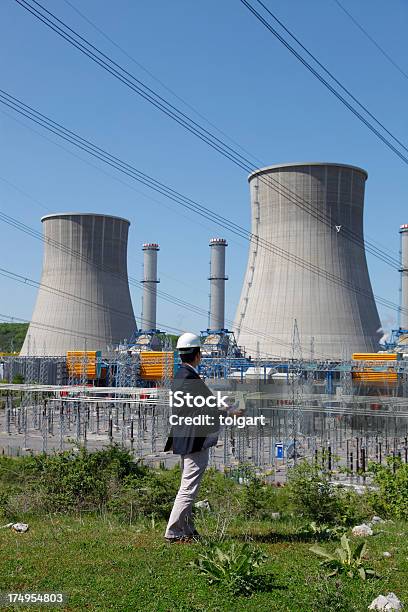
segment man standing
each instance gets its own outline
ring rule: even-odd
[[[194,527],[192,516],[192,509],[203,475],[208,464],[209,454],[209,448],[217,443],[219,426],[219,415],[227,413],[215,407],[209,407],[206,402],[205,408],[193,408],[185,402],[177,414],[183,417],[191,417],[199,415],[207,416],[212,424],[205,427],[198,425],[179,425],[172,428],[164,450],[181,455],[181,463],[182,473],[180,486],[170,515],[165,534],[166,540],[170,542],[187,542],[199,536]],[[191,397],[206,399],[213,395],[200,377],[196,368],[201,360],[200,339],[196,334],[186,333],[179,337],[177,345],[182,363],[175,376],[174,389],[181,391],[185,398],[189,393]],[[203,405],[202,399],[199,405]]]

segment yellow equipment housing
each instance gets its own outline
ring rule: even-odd
[[[377,361],[375,362],[382,361],[397,361],[397,353],[353,353],[352,358],[355,361]]]
[[[398,374],[394,368],[395,363],[390,363],[398,361],[398,353],[354,353],[351,358],[357,362],[364,362],[364,365],[360,366],[356,364],[353,366],[352,373],[352,379],[360,382],[369,383],[396,383],[398,380]]]
[[[385,382],[389,383],[398,381],[398,376],[397,372],[388,370],[386,371],[374,371],[369,369],[365,369],[362,371],[352,371],[352,378],[361,382],[381,383]]]
[[[67,367],[68,375],[75,378],[84,378],[88,380],[93,380],[99,377],[100,373],[100,369],[101,351],[67,351]]]
[[[158,351],[142,351],[140,354],[140,375],[142,379],[151,381],[162,380],[166,378],[173,378],[174,364],[174,353],[171,351],[166,352]]]

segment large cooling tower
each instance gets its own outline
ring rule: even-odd
[[[118,343],[125,338],[129,339],[136,329],[136,325],[129,292],[127,272],[127,245],[129,221],[116,217],[96,214],[68,213],[48,215],[42,218],[44,241],[43,271],[35,308],[22,350],[21,355],[37,355],[62,356],[69,350],[106,350],[107,346]]]
[[[246,273],[234,325],[238,341],[252,357],[270,355],[286,358],[301,356],[305,359],[339,359],[350,358],[353,352],[378,350],[380,322],[371,287],[363,244],[363,213],[366,172],[359,168],[347,165],[328,163],[296,163],[273,166],[257,170],[249,176],[252,211],[252,235]]]

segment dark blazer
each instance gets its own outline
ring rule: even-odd
[[[206,435],[219,431],[219,415],[225,413],[217,408],[205,407],[201,408],[189,407],[183,405],[181,408],[173,409],[173,414],[188,416],[193,416],[199,414],[207,414],[214,418],[214,425],[205,427],[190,425],[182,425],[172,426],[164,451],[172,450],[174,454],[184,455],[202,450]],[[197,373],[188,365],[182,364],[175,375],[173,386],[173,392],[180,390],[184,393],[190,393],[194,396],[202,396],[206,398],[213,395],[211,391]]]

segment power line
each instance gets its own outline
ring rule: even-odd
[[[51,12],[35,0],[31,0],[32,4],[25,0],[14,0],[21,6],[61,37],[105,70],[117,78],[150,103],[211,146],[227,157],[237,152],[174,106],[124,68]],[[374,133],[408,165],[408,159],[373,126],[332,87],[246,0],[240,0],[267,28],[275,36],[340,100]],[[396,137],[372,114],[311,54],[260,0],[256,0],[314,60],[366,113],[396,142],[408,153],[408,148]],[[247,161],[245,157],[239,154],[240,159]],[[39,7],[41,11],[32,5],[34,4]],[[47,16],[48,14],[54,21]]]
[[[234,144],[239,147],[242,151],[256,160],[261,166],[265,165],[263,161],[255,157],[239,143],[227,134],[194,107],[156,76],[142,64],[138,61],[125,49],[114,40],[88,17],[68,0],[63,1],[68,5],[84,20],[116,48],[126,57],[141,69],[173,96],[182,103],[199,117],[208,123],[212,127]],[[334,0],[344,10],[345,10],[338,0]],[[387,249],[387,253],[390,253],[389,249]],[[371,244],[375,246],[375,242]],[[353,19],[351,15],[349,16]]]
[[[50,286],[45,285],[21,275],[19,275],[3,268],[0,268],[0,274],[21,283],[43,288],[47,291],[59,294],[63,294],[64,299],[69,299],[86,303],[85,305],[113,311],[116,315],[121,313],[115,309],[112,309],[86,299],[78,297]],[[40,233],[33,229],[0,212],[0,219],[9,223],[22,231],[45,242],[50,241],[49,239],[44,239]],[[206,316],[206,310],[200,308],[194,305],[169,295],[165,293],[166,299],[201,316]],[[291,342],[285,342],[268,334],[245,326],[241,330],[268,339],[283,347],[291,346]],[[84,257],[78,253],[55,241],[51,241],[53,245],[54,246],[77,257],[84,259]],[[158,323],[163,328],[175,331],[183,331],[178,328],[172,327],[166,324]],[[319,358],[327,359],[327,356],[318,353]],[[75,335],[82,335],[87,336],[83,332],[79,332]],[[226,319],[227,323],[232,321]],[[130,276],[130,281],[132,284],[132,279]],[[138,282],[133,280],[133,284]],[[92,339],[92,335],[88,337]]]
[[[28,193],[7,179],[1,176],[0,175],[0,180],[10,187],[11,187],[22,195],[38,205],[39,207],[48,212],[51,212],[51,209],[46,206],[39,200]]]
[[[0,268],[0,275],[4,277],[27,286],[33,287],[39,289],[39,288],[50,293],[61,295],[64,299],[76,302],[77,303],[84,304],[88,307],[102,310],[106,312],[111,312],[116,315],[125,318],[133,320],[128,314],[111,307],[83,298],[37,281],[28,277],[13,272],[4,268]],[[179,328],[173,327],[166,324],[160,323],[158,324],[165,329],[180,332],[184,331]],[[86,335],[87,332],[71,330],[72,335],[82,336]],[[100,339],[105,339],[105,337],[99,336],[94,336]],[[124,340],[123,338],[114,340],[118,341]]]
[[[42,9],[42,13],[26,0],[15,0],[20,5],[64,39],[121,82],[179,124],[246,172],[253,172],[255,169],[251,161],[204,128],[162,97],[92,44],[35,0],[31,1]],[[304,210],[329,227],[333,227],[333,221],[315,209],[299,195],[269,176],[260,179],[276,191],[275,186],[291,196],[290,200],[297,206]],[[343,225],[343,235],[364,248],[364,242],[351,230]],[[380,255],[379,248],[365,241],[367,251],[375,255]],[[390,264],[390,254],[383,252],[380,257],[390,265],[399,266],[399,262],[395,260]],[[51,15],[53,22],[47,15]]]
[[[69,6],[85,21],[110,43],[132,62],[152,78],[156,82],[180,102],[202,119],[209,125],[248,155],[252,155],[246,149],[213,123],[204,115],[167,85],[136,59],[114,40],[88,17],[68,0],[63,1]],[[263,164],[259,159],[254,158],[258,163]]]
[[[382,134],[341,94],[282,36],[247,0],[239,0],[266,28],[272,34],[304,65],[307,69],[371,131],[391,150],[405,163],[408,165],[408,158],[400,151]],[[384,124],[377,119],[344,85],[308,50],[270,10],[261,0],[255,0],[284,30],[316,63],[335,83],[339,87],[389,136],[405,151],[408,152],[408,147],[403,143],[386,128]]]
[[[385,58],[399,71],[402,76],[408,80],[408,74],[401,67],[391,56],[369,33],[357,20],[344,6],[339,0],[333,0],[339,7],[348,17],[364,35],[365,37],[369,39]]]
[[[55,146],[101,173],[131,190],[146,199],[170,210],[174,211],[178,208],[165,200],[153,197],[153,195],[136,188],[135,185],[129,183],[122,179],[120,175],[118,176],[107,170],[100,165],[96,165],[89,160],[43,133],[24,121],[25,117],[21,120],[17,117],[3,109],[0,109],[2,114],[48,142]],[[184,211],[177,210],[178,215],[187,219],[191,222],[204,228],[211,231],[211,235],[215,231],[213,224],[207,223],[203,220],[193,219]],[[14,188],[26,197],[40,205],[48,212],[54,212],[41,202],[2,177],[0,177],[5,183]],[[238,245],[243,248],[243,242],[237,238],[229,237],[230,242]]]
[[[97,25],[88,17],[68,0],[63,1],[69,6],[85,21],[92,27],[111,44],[121,52],[127,58],[141,69],[173,96],[182,103],[199,117],[205,121],[219,133],[226,137],[231,142],[237,146],[245,153],[257,161],[261,166],[266,164],[258,158],[257,158],[246,149],[242,145],[232,138],[212,122],[173,90],[166,85],[163,81],[156,76],[142,64],[138,61],[110,36]],[[372,246],[376,246],[374,242]],[[389,249],[387,249],[387,253],[389,253]]]
[[[61,144],[56,142],[27,124],[23,121],[20,121],[5,111],[0,111],[8,117],[46,140],[57,146],[66,152],[80,160],[127,187],[146,198],[160,205],[172,209],[174,208],[161,201],[139,190],[135,189],[133,185],[131,185],[100,167],[83,158]],[[356,235],[348,230],[343,224],[342,227],[342,238],[345,233],[345,238],[348,238],[348,234],[351,234],[353,241],[360,247],[388,265],[398,270],[400,265],[400,260],[392,256],[389,249],[385,251],[383,246],[376,243],[371,243],[366,240],[362,240]],[[275,192],[288,198],[289,197],[277,190],[272,185],[272,180],[282,186],[276,179],[272,179],[267,181]],[[202,221],[196,220],[195,223],[203,226],[209,229],[211,226]],[[238,237],[233,238],[229,237],[230,242],[241,245],[241,241],[236,238]],[[187,219],[192,220],[185,214],[179,211],[180,216],[185,216]],[[324,222],[327,226],[331,228],[333,223]],[[22,192],[26,197],[30,197],[32,199],[27,193]],[[296,197],[300,197],[292,191],[291,193]],[[4,103],[0,94],[0,102]],[[3,93],[12,98],[14,98],[5,92]],[[298,206],[297,202],[293,201],[294,204]],[[307,202],[302,198],[301,198],[302,202]],[[27,109],[32,108],[25,105]],[[358,237],[354,241],[354,236]],[[17,112],[18,109],[12,108]],[[23,104],[21,100],[19,104]],[[261,182],[265,182],[265,180],[261,180]],[[15,97],[14,100],[18,100]],[[45,127],[42,124],[41,127]],[[24,115],[25,118],[28,118]]]
[[[227,224],[246,233],[246,237],[258,238],[240,226],[189,198],[150,176],[111,154],[93,143],[42,114],[5,91],[0,89],[0,102],[37,124],[95,157],[163,195],[180,204],[180,197],[183,201],[183,206],[198,213],[202,217],[209,219],[213,222]],[[265,183],[275,191],[328,227],[332,230],[334,220],[329,221],[313,208],[311,204],[287,188],[271,177],[265,178],[262,174],[258,179]],[[344,237],[363,249],[365,245],[367,251],[392,267],[398,269],[400,262],[377,247],[361,240],[355,233],[343,227]],[[275,187],[275,182],[282,188],[278,191]]]
[[[41,8],[44,14],[24,0],[14,0],[61,37],[102,68],[173,120],[221,153],[232,160],[235,152],[232,148],[210,132],[201,126],[195,121],[145,84],[80,35],[40,4],[34,0],[35,4]],[[55,22],[51,21],[46,14],[51,15]],[[241,159],[241,164],[245,157],[238,155]],[[59,24],[63,25],[64,29]]]
[[[137,169],[93,144],[34,110],[20,101],[16,104],[17,99],[0,89],[0,102],[64,139],[118,170],[185,207],[210,220],[231,232],[252,242],[256,242],[259,246],[325,279],[366,297],[372,300],[371,293],[356,286],[352,283],[292,254],[262,238],[253,234],[244,228],[198,203]],[[389,300],[376,296],[378,301],[383,305],[394,310],[400,308]]]
[[[0,266],[0,275],[4,277],[20,283],[24,285],[36,288],[40,288],[47,292],[58,295],[61,295],[64,299],[76,302],[76,303],[83,304],[90,308],[92,308],[106,312],[111,312],[117,316],[133,321],[134,319],[127,313],[100,303],[73,294],[44,283],[36,281],[26,276],[18,274]]]
[[[79,336],[91,340],[102,340],[106,341],[106,337],[79,330],[80,331],[60,327],[28,320],[0,313],[0,317],[6,318],[12,322],[17,321],[30,324],[35,328],[46,329],[46,330],[66,335],[70,335],[75,337]],[[275,338],[271,337],[267,334],[246,329],[249,331],[265,338],[275,340],[277,344],[283,347],[290,346],[291,344]],[[183,333],[185,330],[158,322],[158,323],[163,329],[179,333]],[[262,352],[262,355],[268,358],[280,358],[280,356],[272,353]],[[112,338],[113,343],[119,343],[125,339],[122,338]],[[322,354],[317,354],[322,360],[326,360],[330,358]]]

